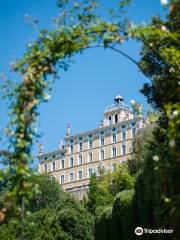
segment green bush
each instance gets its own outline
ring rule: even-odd
[[[109,186],[109,191],[113,194],[111,195],[115,196],[120,192],[124,190],[131,189],[134,187],[134,182],[135,178],[131,175],[129,173],[127,165],[122,165],[122,164],[117,167],[117,168],[112,174],[111,180]]]
[[[34,176],[34,181],[39,184],[39,191],[33,194],[30,204],[29,209],[32,211],[27,212],[25,219],[24,227],[24,231],[25,239],[30,240],[76,240],[89,240],[93,239],[93,224],[93,217],[87,211],[79,201],[69,194],[62,191],[60,185],[54,178],[46,176]],[[0,225],[0,239],[5,240],[12,240],[19,239],[19,230],[15,224],[15,221],[9,220]]]
[[[48,176],[43,175],[39,175],[37,176],[33,176],[32,181],[36,183],[38,186],[38,192],[36,192],[34,193],[29,205],[29,210],[33,212],[41,209],[48,208],[54,208],[59,201],[60,201],[61,197],[63,194],[61,187],[55,178],[51,176],[47,175]]]
[[[5,240],[18,240],[17,233],[17,228],[16,224],[12,223],[14,222],[8,222],[10,223],[0,224],[0,239]]]
[[[98,240],[108,240],[112,239],[111,236],[111,231],[112,213],[112,206],[105,206],[101,207],[98,207],[100,208],[96,211],[98,212],[95,223],[95,239]]]
[[[129,240],[133,239],[134,240],[135,235],[134,234],[135,225],[134,220],[133,206],[133,202],[134,190],[125,190],[121,192],[116,196],[113,206],[112,215],[111,238],[113,240],[120,240],[118,239],[126,240],[128,239]]]
[[[113,206],[102,206],[97,209],[97,213],[98,213],[95,219],[95,239],[98,240],[120,240],[118,239],[127,240],[134,240],[135,235],[134,232],[135,227],[133,207],[135,206],[133,204],[134,190],[124,190],[117,195],[114,201]]]

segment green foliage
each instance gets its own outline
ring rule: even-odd
[[[84,204],[87,208],[95,217],[95,239],[114,240],[115,235],[115,231],[119,231],[118,221],[117,217],[115,213],[120,212],[124,216],[128,218],[128,214],[132,215],[132,209],[130,203],[127,208],[128,209],[123,208],[124,204],[131,198],[131,205],[132,203],[132,190],[131,190],[134,186],[134,182],[135,178],[129,174],[127,166],[122,164],[117,167],[115,171],[111,173],[104,173],[98,178],[94,175],[91,177],[89,190],[86,199],[84,200]],[[116,205],[118,199],[117,194],[119,194],[122,198],[122,206]],[[130,216],[128,220],[130,225],[132,221],[129,221]],[[126,227],[123,231],[128,231]],[[125,224],[123,221],[123,228]],[[129,209],[130,213],[127,213]],[[133,229],[133,226],[130,227]]]
[[[34,176],[33,179],[39,186],[38,191],[34,193],[29,205],[29,208],[25,217],[24,228],[24,239],[34,240],[47,239],[47,240],[62,239],[66,239],[70,240],[77,239],[93,239],[93,220],[92,216],[88,213],[80,202],[67,193],[63,192],[58,182],[53,178],[49,176]],[[0,225],[0,239],[8,240],[12,239],[18,239],[19,233],[18,235],[19,230],[16,219],[8,219]]]
[[[112,217],[111,237],[112,240],[116,240],[120,239],[124,240],[128,239],[129,240],[134,239],[134,233],[135,225],[134,221],[133,202],[134,190],[124,190],[117,195],[113,204]]]
[[[38,209],[52,208],[56,207],[56,204],[58,204],[62,195],[64,194],[59,184],[56,180],[56,179],[51,176],[47,175],[48,176],[41,175],[37,175],[39,176],[34,176],[32,180],[34,182],[36,182],[37,190],[31,199],[30,203],[28,207],[28,210],[34,212],[40,210]]]
[[[5,224],[1,225],[0,223],[0,239],[7,240],[17,240],[18,238],[16,234],[16,233],[18,229],[17,230],[17,225],[15,223],[11,222],[7,223],[9,224]]]
[[[166,212],[165,206],[162,206],[163,202],[161,198],[161,189],[160,191],[161,181],[157,171],[155,169],[155,161],[153,161],[152,156],[150,153],[147,157],[146,155],[145,163],[142,171],[139,175],[136,182],[135,191],[135,204],[136,208],[135,209],[137,213],[136,215],[137,217],[137,225],[139,226],[153,228],[157,228],[163,224],[162,219],[160,219],[160,211],[162,211]]]
[[[134,190],[125,190],[116,195],[112,206],[107,206],[103,207],[96,218],[95,223],[95,239],[98,240],[116,240],[120,239],[124,240],[129,239],[134,239],[134,233],[135,225],[134,221],[133,202]]]
[[[88,210],[93,214],[98,215],[100,213],[104,206],[111,206],[115,197],[117,193],[126,189],[132,189],[134,185],[134,177],[129,174],[128,170],[126,165],[119,165],[114,172],[110,173],[103,173],[98,179],[94,174],[91,178],[88,192],[87,196],[84,200],[84,203]]]
[[[111,232],[112,214],[112,206],[104,206],[99,208],[99,214],[97,216],[95,223],[95,239],[97,240],[101,240],[101,239],[105,240],[109,240],[112,239],[111,236]]]
[[[67,240],[80,239],[87,240],[93,239],[93,224],[92,217],[88,214],[85,211],[80,204],[81,203],[74,202],[75,200],[70,199],[70,195],[63,200],[63,206],[62,207],[62,202],[57,208],[53,209],[54,208],[48,209],[42,209],[32,214],[26,218],[25,225],[25,239],[33,240],[36,239],[45,239],[49,240],[62,239],[69,239]],[[66,207],[66,203],[64,200],[69,201]]]
[[[97,179],[96,175],[95,174],[91,176],[89,188],[87,195],[84,200],[84,204],[88,210],[90,212],[95,215],[97,214],[97,210],[102,206],[106,206],[112,203],[113,199],[113,197],[109,190],[109,182],[108,184],[109,175],[104,175],[106,176],[101,177],[101,179]]]
[[[131,158],[128,162],[128,169],[131,175],[135,175],[136,174],[143,168],[144,160],[149,150],[149,145],[153,138],[153,131],[154,127],[155,126],[151,125],[145,128],[139,129],[133,141],[132,146],[132,154]]]
[[[127,166],[128,165],[122,165],[120,164],[112,174],[112,178],[109,187],[110,191],[114,197],[118,192],[120,192],[127,189],[132,189],[134,186],[134,178],[131,174],[130,176]]]
[[[36,212],[31,214],[26,217],[25,228],[26,239],[54,239],[92,239],[93,233],[93,220],[90,214],[88,214],[79,201],[75,199],[71,196],[61,190],[59,184],[52,178],[43,176],[39,177],[40,181],[38,181],[40,185],[40,193],[36,194],[32,200],[33,204],[30,205],[33,206],[32,210]]]
[[[147,115],[148,119],[148,121],[152,124],[156,122],[157,122],[157,121],[159,117],[159,116],[158,112],[152,111],[148,111]]]
[[[180,100],[179,96],[180,51],[179,47],[180,31],[180,5],[179,1],[171,1],[170,8],[170,12],[165,21],[158,18],[154,18],[149,26],[133,29],[132,34],[144,42],[141,54],[142,56],[140,63],[142,71],[145,75],[151,79],[151,83],[145,84],[142,92],[147,98],[150,103],[161,113],[158,122],[158,126],[153,133],[154,140],[151,145],[149,154],[146,156],[144,168],[137,181],[136,192],[136,200],[138,204],[138,215],[141,225],[152,226],[166,226],[166,228],[173,228],[175,231],[175,237],[177,240],[180,236],[179,227],[180,205],[179,207],[180,197],[178,183],[180,180],[180,166],[179,162],[180,152],[179,148],[180,138],[179,132]],[[141,188],[144,194],[140,193]],[[144,212],[147,211],[145,216]]]
[[[26,217],[25,222],[25,239],[35,239],[39,240],[42,239],[51,240],[55,239],[53,235],[52,226],[51,227],[53,219],[54,221],[55,215],[55,209],[46,209],[44,210],[42,209],[38,211],[34,213],[33,213]],[[61,231],[57,231],[58,234],[63,234],[62,228]],[[57,227],[57,230],[59,230],[58,228],[61,228],[61,226]]]

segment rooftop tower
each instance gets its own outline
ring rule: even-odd
[[[107,107],[104,113],[104,126],[107,126],[128,120],[133,119],[133,112],[132,108],[128,105],[124,103],[124,100],[122,96],[118,95],[114,98],[114,104],[110,106],[107,106]]]

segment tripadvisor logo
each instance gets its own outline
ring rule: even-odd
[[[143,233],[143,228],[139,227],[138,226],[135,230],[135,234],[138,235],[142,235]]]
[[[135,229],[135,233],[136,235],[149,234],[172,234],[174,230],[172,229],[160,229],[162,228],[158,229],[154,229],[144,228],[144,229],[141,227],[136,227]]]

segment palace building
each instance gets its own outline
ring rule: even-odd
[[[94,172],[98,177],[102,170],[109,171],[113,171],[118,164],[122,164],[130,159],[132,147],[132,141],[137,131],[137,129],[142,127],[142,117],[141,119],[135,114],[130,106],[125,104],[122,97],[118,95],[114,99],[114,104],[107,107],[104,113],[104,118],[101,122],[99,127],[95,129],[80,133],[75,135],[71,135],[71,128],[68,124],[67,130],[67,134],[63,141],[60,142],[58,150],[52,152],[46,153],[43,152],[43,144],[40,145],[39,160],[39,173],[48,173],[56,178],[62,186],[63,190],[71,193],[75,195],[80,199],[82,199],[86,191],[87,191],[91,176]]]

